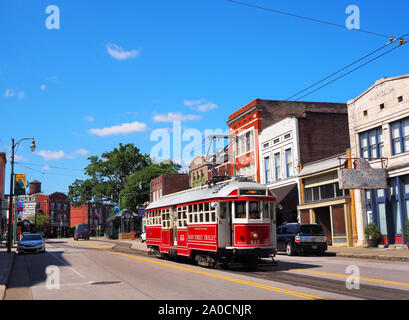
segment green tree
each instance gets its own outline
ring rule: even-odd
[[[92,202],[97,205],[101,205],[105,201],[110,200],[114,202],[118,202],[120,193],[129,177],[135,172],[153,164],[148,154],[141,154],[139,149],[132,144],[120,145],[109,152],[105,152],[100,156],[92,156],[87,159],[91,162],[85,169],[85,174],[91,178],[84,180],[75,180],[73,184],[69,186],[68,197],[69,202],[76,206],[89,202]]]
[[[44,231],[45,228],[49,228],[50,222],[50,216],[48,215],[41,214],[37,214],[37,217],[34,215],[29,216],[28,219],[33,222],[37,221],[36,222],[37,230],[39,232]]]
[[[161,162],[163,163],[153,164],[135,172],[129,178],[126,182],[124,187],[121,193],[121,207],[125,207],[132,211],[136,212],[138,205],[150,200],[150,181],[155,178],[163,174],[170,173],[176,173],[181,167],[180,165],[172,162]]]

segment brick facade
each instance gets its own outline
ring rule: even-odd
[[[164,174],[156,178],[151,181],[151,201],[154,201],[160,198],[161,196],[185,190],[189,188],[189,178],[188,174],[180,173],[172,173],[170,174]]]
[[[339,147],[340,151],[334,151],[337,147],[333,141],[330,145],[326,140],[327,136],[333,134],[332,124],[335,128],[347,126],[347,111],[346,104],[340,103],[314,102],[299,102],[256,99],[229,116],[227,123],[229,127],[229,133],[240,138],[232,147],[229,154],[230,162],[235,165],[231,167],[231,175],[245,175],[251,177],[258,182],[260,182],[260,159],[259,134],[266,128],[287,117],[295,117],[305,118],[304,127],[316,133],[322,132],[323,137],[313,143],[312,137],[306,137],[303,141],[303,148],[306,152],[308,160],[325,157],[326,154],[331,155],[346,151],[344,147],[348,142],[348,136],[343,135],[339,140],[346,139]],[[325,148],[330,149],[320,156],[319,153]],[[325,114],[327,116],[319,116]],[[342,122],[341,126],[338,122]],[[310,146],[311,150],[307,150]]]

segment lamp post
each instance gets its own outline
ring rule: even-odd
[[[33,152],[35,151],[36,147],[34,138],[24,138],[15,143],[15,141],[12,137],[11,154],[11,163],[10,186],[9,209],[8,233],[7,240],[7,253],[11,253],[11,233],[13,233],[13,242],[17,241],[16,240],[17,222],[17,216],[15,213],[14,218],[14,225],[12,225],[13,215],[12,210],[13,212],[13,188],[14,180],[13,182],[14,174],[14,152],[15,148],[18,144],[24,140],[32,140],[32,142],[30,146],[30,150]],[[12,230],[13,227],[13,232]]]

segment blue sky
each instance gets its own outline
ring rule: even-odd
[[[30,141],[25,141],[18,147],[15,172],[27,174],[29,180],[40,180],[46,193],[57,191],[66,192],[75,178],[83,178],[82,169],[88,164],[87,157],[111,150],[120,143],[133,143],[147,154],[156,143],[149,140],[153,129],[172,127],[171,119],[182,119],[182,129],[194,128],[202,132],[206,129],[226,129],[227,116],[253,99],[285,99],[305,87],[386,43],[387,39],[359,32],[328,26],[238,5],[224,0],[86,1],[30,0],[2,0],[0,4],[0,28],[2,32],[0,56],[0,103],[2,111],[2,128],[0,136],[0,149],[10,153],[10,138],[36,137],[37,153],[31,153],[29,149]],[[286,1],[248,0],[249,3],[329,21],[343,25],[347,17],[346,6],[353,4],[359,6],[361,29],[397,36],[408,33],[407,15],[409,3],[403,0],[377,1],[322,1]],[[405,46],[304,99],[310,101],[344,102],[358,95],[380,78],[409,73],[408,48]],[[60,30],[48,30],[44,24],[48,16],[45,11],[50,4],[60,8]],[[7,163],[6,190],[8,189],[10,162]]]

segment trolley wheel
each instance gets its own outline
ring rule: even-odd
[[[216,266],[216,262],[214,258],[213,257],[209,255],[204,255],[198,254],[195,256],[195,260],[198,265],[204,267],[213,268]]]

